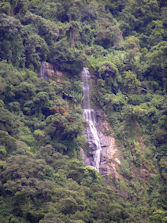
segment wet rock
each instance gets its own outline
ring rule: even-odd
[[[61,84],[63,81],[63,73],[59,71],[56,71],[56,78],[57,76],[56,82]]]
[[[63,81],[63,73],[55,69],[52,64],[51,64],[47,62],[42,62],[41,67],[40,74],[39,72],[39,77],[40,77],[47,81],[56,80],[57,83],[62,83]]]
[[[97,130],[100,141],[100,142],[102,148],[100,158],[99,172],[100,172],[102,176],[110,175],[115,178],[119,178],[119,175],[116,169],[116,167],[121,165],[119,158],[120,153],[118,148],[114,137],[112,133],[111,135],[112,130],[110,126],[105,119],[105,115],[103,111],[99,109],[95,109],[95,115],[96,123],[95,125]],[[89,149],[86,155],[82,149],[82,155],[81,153],[85,165],[89,165],[93,166],[94,164],[94,158],[96,150],[96,146],[95,142],[93,138],[89,132],[90,131],[88,126],[86,127],[85,125],[85,135],[87,138],[87,142]],[[108,132],[110,132],[109,136]]]
[[[43,78],[44,80],[49,81],[52,79],[56,72],[55,71],[52,64],[51,64],[47,62],[42,62],[41,69],[39,75],[39,77]]]
[[[87,166],[91,165],[90,160],[90,159],[86,154],[82,148],[81,147],[80,151],[83,161],[84,159],[84,164]]]
[[[98,116],[97,120],[97,124],[96,124],[98,131],[99,136],[102,149],[101,154],[100,168],[100,172],[103,176],[107,175],[111,175],[114,177],[119,178],[119,174],[117,173],[116,166],[120,165],[121,164],[119,158],[119,150],[116,144],[116,143],[113,133],[112,135],[112,130],[110,126],[105,119],[105,115],[102,110],[101,112],[98,111],[97,117]]]
[[[120,27],[116,27],[115,32],[114,45],[114,47],[120,47],[122,43],[123,39],[122,33],[119,28]]]
[[[111,133],[111,129],[109,125],[105,119],[105,115],[103,111],[100,109],[95,109],[91,108],[91,103],[90,99],[92,90],[92,84],[91,86],[92,79],[89,70],[86,68],[84,68],[81,74],[82,76],[82,87],[84,99],[83,102],[83,111],[84,117],[87,122],[85,125],[85,132],[84,132],[87,139],[88,150],[86,154],[82,151],[81,155],[86,166],[88,163],[104,176],[108,175],[112,175],[114,177],[118,178],[120,174],[118,174],[115,166],[120,165],[119,156],[119,151],[116,145],[114,137],[109,133]]]

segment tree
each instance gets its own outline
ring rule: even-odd
[[[80,1],[78,0],[72,1],[74,0],[65,0],[61,1],[61,4],[58,4],[58,8],[57,13],[58,19],[62,22],[71,22],[73,20],[78,20],[80,16],[79,8],[80,4]]]
[[[27,37],[24,42],[25,42],[25,48],[26,62],[25,64],[27,68],[33,68],[33,70],[38,71],[39,71],[41,64],[41,62],[45,60],[47,56],[48,52],[48,47],[44,39],[40,37],[40,36],[36,34],[32,34]]]
[[[163,40],[163,35],[165,31],[164,32],[163,22],[160,20],[153,20],[152,25],[152,32],[149,39],[151,47],[152,46],[153,46],[157,44],[161,41]]]
[[[35,105],[38,115],[47,108],[49,107],[49,97],[47,92],[40,92],[38,93],[37,93],[35,97],[34,96],[33,101]]]
[[[17,131],[16,129],[17,127],[17,123],[15,118],[13,114],[6,109],[2,108],[1,107],[0,114],[0,130],[6,131],[7,132],[12,135],[15,135]]]
[[[166,63],[167,45],[166,41],[161,41],[161,42],[151,48],[151,49],[146,56],[147,60],[147,63],[145,72],[145,76],[150,80],[156,81],[159,83],[159,87],[160,87],[165,90],[166,90],[167,86],[167,80],[165,75],[166,73],[167,68]]]
[[[13,14],[18,14],[22,15],[27,11],[28,7],[28,5],[29,1],[27,0],[11,0],[13,1],[8,0],[6,1],[9,1],[13,12]]]
[[[119,74],[118,70],[116,66],[116,65],[109,61],[103,61],[96,64],[96,73],[98,77],[99,77],[105,81],[105,85],[107,89],[113,91],[111,92],[116,93],[118,90]]]
[[[151,216],[150,217],[150,222],[153,223],[157,223],[162,222],[160,223],[165,223],[167,219],[167,212],[164,210],[159,209],[159,210],[154,211],[153,215]]]
[[[4,13],[8,15],[12,14],[11,13],[11,6],[9,2],[1,2],[0,5],[0,13]]]
[[[24,67],[24,50],[23,43],[21,37],[21,31],[20,33],[21,28],[21,24],[19,20],[13,17],[2,14],[0,16],[0,59],[2,60],[6,59],[9,63],[13,63],[16,66],[20,66]]]
[[[73,49],[69,48],[68,43],[63,40],[60,41],[54,44],[51,54],[50,60],[54,65],[55,67],[61,71],[67,72],[68,74],[72,76],[74,75],[78,75],[81,73],[85,59],[81,52],[75,49]]]
[[[124,35],[127,36],[133,31],[140,32],[142,32],[145,27],[154,19],[157,19],[159,11],[159,8],[157,0],[129,0],[120,14],[121,16],[121,30],[122,30]]]
[[[130,93],[137,93],[138,90],[140,86],[141,85],[139,80],[137,79],[136,74],[135,74],[131,71],[130,70],[125,72],[124,71],[124,75],[122,80],[124,88],[123,91]]]
[[[161,174],[164,180],[166,181],[167,179],[167,156],[166,158],[165,156],[161,158],[159,163],[160,167]]]
[[[44,160],[36,159],[30,156],[26,155],[17,155],[15,156],[11,156],[7,161],[6,165],[2,174],[2,181],[5,189],[10,191],[16,195],[17,195],[17,192],[23,192],[24,196],[27,197],[31,197],[32,195],[36,196],[37,194],[41,194],[41,196],[49,195],[49,189],[51,189],[51,183],[48,181],[51,180],[51,176],[48,171],[49,171],[50,167],[45,164]]]
[[[126,63],[125,67],[127,71],[127,69],[133,69],[131,70],[135,71],[135,65],[136,65],[135,63],[137,59],[140,54],[140,50],[139,39],[133,36],[131,36],[127,38],[124,45],[125,45],[126,52],[125,65]]]
[[[67,198],[65,198],[60,200],[59,203],[60,207],[59,205],[60,211],[64,214],[74,214],[77,210],[77,204],[75,200],[71,197]]]
[[[37,32],[36,34],[37,34],[43,39],[44,39],[47,44],[47,45],[52,46],[54,40],[55,41],[56,41],[59,35],[59,32],[57,27],[55,23],[54,23],[49,20],[45,19],[40,16],[33,14],[29,12],[27,12],[25,16],[22,19],[22,23],[25,25],[32,24],[34,30],[34,27]]]
[[[70,44],[70,47],[73,48],[75,47],[75,43],[79,37],[79,30],[80,26],[79,28],[79,23],[72,21],[69,23],[68,30],[66,32],[67,38]]]
[[[35,86],[31,83],[29,83],[25,81],[21,82],[18,86],[16,86],[14,90],[15,94],[15,99],[16,99],[23,103],[24,101],[29,99],[30,100],[35,94]]]
[[[62,223],[64,222],[60,220],[57,216],[57,215],[49,213],[50,214],[46,214],[43,219],[40,220],[39,223]]]

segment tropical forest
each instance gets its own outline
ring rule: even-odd
[[[167,223],[167,0],[0,0],[0,223]]]

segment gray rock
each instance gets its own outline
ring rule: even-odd
[[[120,153],[118,148],[116,144],[114,136],[111,134],[108,135],[107,132],[112,132],[112,130],[110,126],[105,119],[105,115],[103,111],[99,109],[95,109],[96,117],[96,127],[100,141],[101,147],[102,147],[100,161],[99,171],[103,176],[110,175],[113,177],[119,177],[119,175],[116,170],[116,166],[122,165],[121,164],[119,160],[119,157]],[[96,147],[95,142],[92,136],[91,137],[89,126],[85,126],[85,135],[87,138],[87,142],[89,149],[86,155],[82,149],[82,155],[81,153],[85,165],[93,165],[94,161],[94,157],[96,149]]]

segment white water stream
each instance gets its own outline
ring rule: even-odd
[[[102,147],[101,149],[100,141],[96,127],[96,119],[95,110],[91,108],[90,98],[91,94],[91,90],[90,81],[91,77],[88,69],[84,68],[83,67],[82,76],[82,86],[84,99],[83,100],[83,112],[85,120],[88,122],[89,131],[87,137],[88,143],[92,137],[94,144],[96,148],[94,149],[95,151],[93,158],[93,162],[91,165],[99,172],[100,161],[101,151]]]

